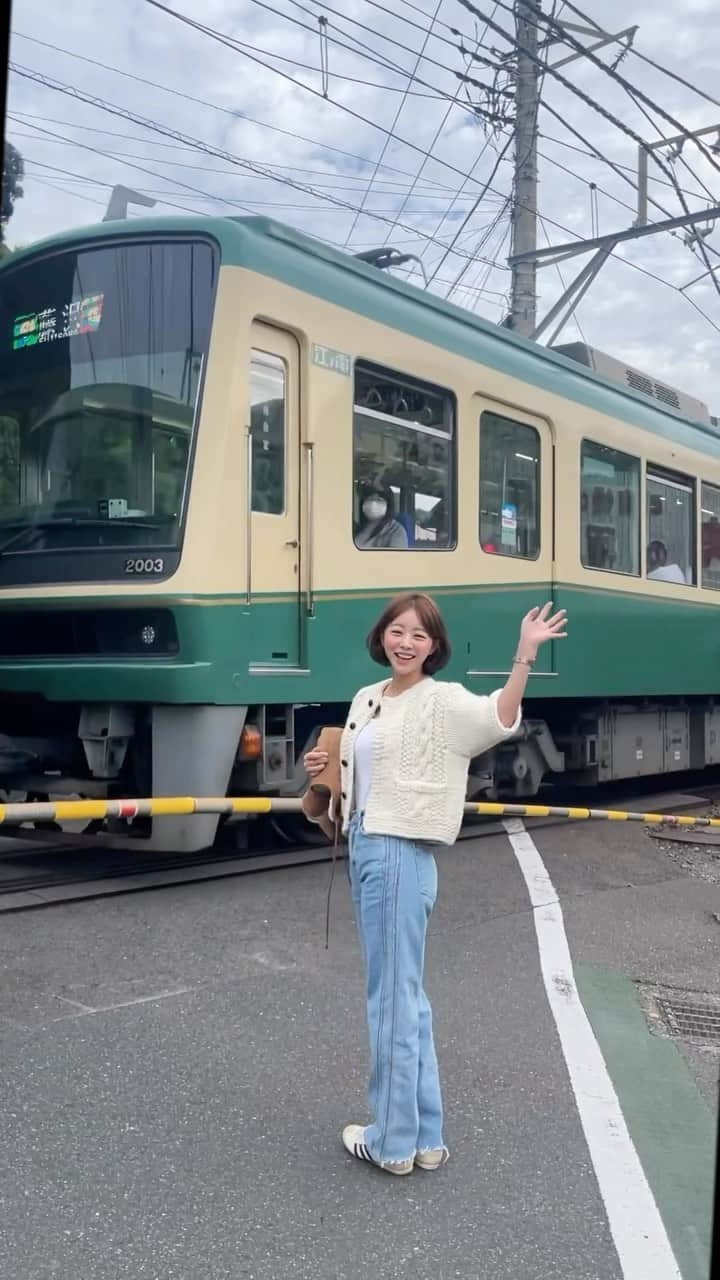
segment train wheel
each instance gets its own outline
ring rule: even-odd
[[[282,842],[287,845],[300,845],[314,847],[320,847],[329,845],[327,839],[320,829],[311,824],[300,813],[280,813],[273,816],[270,820],[271,827]]]

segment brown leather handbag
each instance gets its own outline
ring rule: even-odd
[[[319,826],[330,840],[337,845],[339,839],[340,817],[340,741],[343,730],[339,727],[326,726],[321,729],[315,749],[328,752],[328,762],[323,771],[312,780],[301,801],[302,810],[306,818],[314,824]],[[334,818],[330,817],[331,801]]]

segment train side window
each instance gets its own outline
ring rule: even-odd
[[[480,417],[480,495],[479,536],[482,549],[489,553],[531,559],[538,558],[540,547],[540,488],[541,444],[538,432],[532,427],[486,411]]]
[[[584,439],[581,448],[581,560],[584,567],[637,576],[640,572],[640,463],[638,459],[615,449]]]
[[[256,350],[251,353],[250,380],[250,428],[252,439],[252,511],[270,514],[283,514],[285,506],[285,433],[286,371],[283,360],[272,354]]]
[[[696,580],[695,569],[695,482],[687,477],[649,468],[646,477],[647,499],[647,556],[646,575],[648,579],[681,584],[694,585]]]
[[[703,482],[701,489],[702,549],[702,587],[720,590],[720,489]]]
[[[450,550],[454,548],[455,401],[450,393],[440,388],[366,363],[358,363],[355,368],[353,462],[353,526],[355,546],[363,550]]]

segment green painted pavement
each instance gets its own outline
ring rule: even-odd
[[[632,981],[617,971],[580,964],[573,965],[578,992],[602,1052],[626,1122],[660,1212],[684,1280],[708,1280],[709,1274],[715,1156],[715,1124],[675,1043],[650,1032]]]

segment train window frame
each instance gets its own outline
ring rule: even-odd
[[[16,262],[9,259],[3,270],[3,282],[9,284],[27,268],[46,264],[51,268],[56,259],[69,253],[138,248],[206,248],[210,250],[207,323],[207,338],[198,365],[189,446],[177,528],[174,542],[152,544],[152,550],[159,548],[163,551],[164,568],[152,576],[154,581],[164,581],[176,572],[184,553],[192,488],[194,484],[202,415],[204,411],[209,359],[214,343],[214,332],[221,265],[221,247],[216,235],[201,229],[192,231],[147,230],[142,232],[122,231],[91,238],[79,234],[71,243],[53,243],[44,249],[30,250]],[[3,559],[2,586],[31,586],[50,585],[71,580],[90,583],[105,582],[118,583],[126,581],[124,566],[127,558],[124,551],[150,549],[151,543],[147,541],[134,547],[83,547],[81,556],[76,549],[53,548],[33,551],[32,556],[11,554]]]
[[[674,471],[663,466],[647,461],[645,468],[645,481],[644,582],[660,582],[663,587],[670,586],[696,589],[698,585],[698,565],[697,561],[698,523],[697,482],[696,478],[685,473]],[[647,549],[654,540],[650,535],[649,518],[649,495],[648,486],[651,481],[690,495],[690,548],[691,558],[690,565],[692,577],[691,581],[678,582],[671,579],[650,578],[647,561]]]
[[[610,573],[620,577],[641,579],[643,575],[643,531],[642,508],[644,475],[641,458],[602,441],[583,436],[580,442],[579,492],[580,501],[578,526],[580,561],[583,568],[591,572]],[[584,554],[582,516],[583,486],[583,466],[586,448],[603,450],[634,463],[637,486],[636,495],[635,542],[636,570],[611,568],[600,565],[587,563]]]
[[[251,511],[253,516],[282,517],[287,513],[287,457],[289,386],[290,372],[287,361],[276,352],[266,350],[260,347],[252,346],[250,350],[249,371],[249,411],[252,445],[253,473],[251,479]],[[256,497],[256,477],[255,473],[256,445],[256,438],[253,433],[252,414],[252,384],[254,369],[265,362],[265,368],[282,373],[282,477],[281,490],[282,504],[279,509],[264,509],[255,505]]]
[[[352,414],[352,490],[351,523],[353,547],[360,552],[454,552],[457,548],[457,464],[458,412],[456,395],[451,389],[417,377],[409,373],[382,365],[371,359],[360,357],[353,361]],[[436,505],[445,502],[448,541],[438,544],[429,539],[417,539],[417,532],[405,547],[362,546],[357,543],[358,498],[362,479],[358,474],[358,431],[365,421],[389,424],[447,444],[449,457],[443,472],[445,479],[445,492]],[[359,402],[358,381],[364,375],[386,387],[428,396],[432,415],[432,400],[441,402],[442,412],[438,422],[431,425],[424,424],[410,417],[405,418]],[[413,521],[416,530],[418,510],[416,505],[413,513],[396,512]],[[400,491],[390,477],[384,485],[395,493]]]
[[[703,530],[706,523],[702,517],[706,513],[720,518],[720,487],[701,479],[700,492],[700,526],[701,548],[700,584],[703,589],[710,590],[720,590],[720,571],[716,582],[707,578],[703,557],[704,553],[702,544]],[[718,510],[713,512],[706,508],[709,492],[717,496]]]
[[[542,516],[543,443],[540,430],[535,424],[516,418],[512,418],[489,409],[482,409],[478,421],[479,442],[478,461],[478,519],[477,523],[478,539],[481,551],[484,555],[516,561],[537,562],[542,554]],[[529,460],[536,462],[534,477],[534,527],[536,542],[534,554],[525,554],[502,549],[502,513],[501,511],[500,547],[491,551],[486,548],[487,538],[483,533],[483,515],[482,496],[483,474],[483,444],[489,424],[485,419],[492,419],[494,423],[500,423],[506,426],[532,432],[535,437],[537,450],[537,458]],[[522,454],[522,458],[529,458],[528,454]]]

